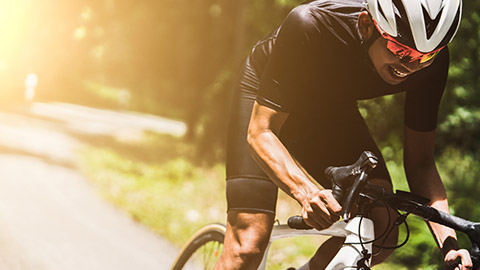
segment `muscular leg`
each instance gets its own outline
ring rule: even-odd
[[[228,134],[226,169],[227,182],[226,189],[228,211],[227,222],[227,229],[225,237],[224,248],[215,269],[219,270],[230,269],[256,269],[260,263],[268,243],[273,225],[275,212],[278,188],[258,165],[251,155],[247,141],[248,128],[252,110],[255,101],[260,79],[255,70],[250,64],[250,57],[245,63],[237,89],[234,94],[231,112],[231,117]]]
[[[218,270],[243,269],[256,269],[261,262],[263,255],[268,244],[274,221],[274,214],[266,213],[248,213],[230,210],[228,214],[227,221],[227,229],[224,244],[224,248],[219,260],[214,269]]]
[[[331,238],[321,245],[309,263],[311,269],[324,269],[337,253],[343,243],[344,238]],[[383,234],[388,229],[387,227],[389,223],[388,218],[387,209],[381,207],[372,208],[372,218],[375,228],[375,236],[377,237]],[[387,236],[385,236],[375,241],[375,245],[393,246],[397,245],[398,233],[398,228],[396,228]],[[372,258],[372,265],[378,264],[384,261],[393,253],[393,249],[384,249],[376,256]],[[392,191],[392,187],[390,183],[386,181],[377,179],[371,179],[369,182],[380,186]],[[389,209],[390,213],[390,226],[396,218],[396,214],[393,210]],[[378,249],[373,247],[373,253],[377,253]],[[387,239],[383,238],[387,237]]]

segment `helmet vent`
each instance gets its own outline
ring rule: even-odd
[[[429,40],[434,33],[436,29],[439,22],[439,20],[435,20],[435,18],[430,18],[432,17],[426,15],[429,15],[427,10],[425,9],[423,9],[425,25],[427,37]]]
[[[380,13],[383,18],[387,18],[386,14],[385,14],[381,5],[379,5],[378,8],[379,13]]]
[[[420,0],[421,4],[423,7],[427,12],[429,16],[428,17],[432,20],[434,20],[438,15],[441,11],[445,4],[443,0]]]

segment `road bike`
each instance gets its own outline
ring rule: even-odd
[[[409,192],[401,191],[391,192],[381,187],[368,183],[368,173],[378,165],[378,160],[373,153],[365,150],[354,164],[340,167],[330,167],[326,169],[325,173],[332,182],[332,192],[335,198],[342,205],[341,220],[324,230],[313,229],[306,224],[300,216],[290,217],[287,224],[274,224],[269,244],[258,270],[267,269],[267,256],[269,248],[274,241],[284,238],[309,235],[323,235],[345,238],[344,243],[334,258],[326,268],[327,270],[340,269],[353,269],[368,270],[371,266],[372,250],[373,242],[377,239],[383,237],[402,224],[406,226],[406,239],[396,247],[382,247],[386,248],[399,248],[408,241],[409,233],[406,217],[411,214],[421,217],[427,221],[435,222],[454,229],[467,235],[472,245],[470,253],[475,270],[480,266],[480,223],[470,221],[436,210],[428,205],[429,200]],[[222,224],[210,224],[197,231],[184,246],[172,266],[171,270],[208,269],[212,270],[222,251],[226,226]],[[381,236],[375,237],[374,232],[374,225],[369,216],[371,209],[379,204],[395,210],[398,215],[393,224]],[[357,209],[355,215],[351,214],[353,207]]]

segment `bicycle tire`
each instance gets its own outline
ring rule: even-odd
[[[187,242],[182,249],[174,263],[171,269],[174,270],[187,270],[194,269],[209,270],[213,268],[223,249],[223,245],[226,227],[222,224],[211,224],[202,228],[192,235],[192,236]]]

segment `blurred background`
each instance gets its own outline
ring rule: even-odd
[[[228,107],[228,98],[242,61],[255,41],[274,29],[291,7],[300,1],[205,1],[201,0],[187,1],[130,1],[108,0],[93,1],[20,0],[18,1],[1,1],[0,26],[2,41],[0,48],[1,101],[10,105],[12,99],[24,99],[25,81],[28,74],[33,73],[38,77],[35,100],[58,100],[104,107],[121,106],[133,110],[158,114],[185,121],[189,127],[187,137],[207,146],[219,147],[223,142],[224,117]]]
[[[224,222],[223,169],[224,145],[230,97],[243,61],[256,41],[275,29],[292,7],[302,2],[298,0],[190,0],[186,1],[164,0],[68,0],[1,0],[0,8],[0,108],[6,108],[38,102],[59,102],[118,111],[128,111],[160,116],[183,122],[187,128],[185,134],[173,136],[152,132],[144,134],[142,140],[134,142],[116,141],[103,138],[84,138],[89,144],[79,151],[82,168],[99,187],[105,196],[140,221],[179,245],[200,225],[213,221]],[[480,171],[480,1],[464,1],[463,18],[458,34],[450,46],[451,62],[448,85],[441,107],[437,139],[438,166],[448,189],[452,212],[469,219],[480,220],[480,183],[477,179]],[[402,166],[403,94],[361,102],[361,109],[384,154],[397,188],[406,189]],[[391,267],[410,269],[437,269],[442,261],[423,221],[412,219],[414,237],[407,247],[400,249],[390,260]],[[157,221],[161,215],[182,217],[174,224]],[[282,199],[279,209],[296,209]],[[205,203],[206,195],[213,200]]]

